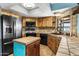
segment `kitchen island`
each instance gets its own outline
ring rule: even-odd
[[[63,35],[61,35],[57,34],[59,35],[53,33],[56,33],[52,30],[50,31],[44,30],[46,31],[42,30],[35,30],[37,31],[33,31],[33,33],[36,33],[36,37],[39,37],[41,38],[41,42],[43,42],[40,44],[44,43],[44,42],[48,44],[42,44],[47,46],[48,46],[56,56],[58,56],[69,55],[68,47],[67,44],[67,40],[66,42],[67,38]],[[47,38],[43,39],[44,38],[40,37],[42,35],[40,34],[45,35],[47,35]],[[32,34],[32,31],[31,32]],[[26,31],[26,33],[27,33],[27,32]],[[64,45],[64,46],[63,47],[63,45]],[[66,48],[66,49],[65,50],[65,48]],[[66,51],[66,52],[65,53],[65,51]],[[62,54],[62,52],[63,52],[63,53]],[[66,53],[67,53],[67,54],[66,55]]]
[[[40,54],[40,37],[34,37],[28,36],[30,37],[25,37],[14,40],[14,49],[13,52],[14,50],[13,55],[16,56],[39,56]]]

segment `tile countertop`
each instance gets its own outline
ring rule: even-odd
[[[30,37],[25,37],[13,40],[15,41],[13,42],[19,42],[27,45],[38,40],[40,40],[40,37],[34,37],[28,36]]]

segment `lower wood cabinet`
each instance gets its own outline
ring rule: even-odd
[[[30,56],[39,56],[40,54],[40,41],[37,41],[27,46],[27,55]]]
[[[16,56],[39,56],[40,54],[40,40],[39,40],[37,41],[36,41],[28,45],[22,44],[24,43],[14,42],[14,48],[13,55]]]
[[[47,43],[49,48],[56,54],[57,51],[59,46],[60,40],[62,38],[59,37],[48,35],[48,42]]]

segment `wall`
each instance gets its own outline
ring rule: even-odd
[[[79,14],[77,14],[77,35],[79,38]]]
[[[76,15],[72,15],[71,22],[71,35],[74,35],[79,37],[79,14],[74,14]]]
[[[73,35],[77,36],[77,22],[76,15],[71,15],[70,19],[71,21],[71,33],[70,31],[71,35],[71,36],[75,36]]]

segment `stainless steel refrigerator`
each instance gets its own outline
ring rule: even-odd
[[[0,39],[1,43],[1,47],[0,50],[3,50],[1,51],[2,55],[8,56],[6,55],[8,55],[12,53],[13,53],[13,40],[17,38],[20,38],[21,36],[21,31],[22,33],[21,28],[22,28],[21,23],[21,18],[18,18],[6,15],[1,15],[1,25],[0,23],[1,27],[0,25],[1,29],[1,36],[2,38]]]
[[[19,18],[12,17],[12,18],[14,21],[14,37],[16,38],[20,38],[22,35],[22,20],[23,19]]]
[[[1,32],[2,32],[1,29],[1,17],[0,18],[0,57],[2,54],[2,42],[1,37],[2,39]],[[1,13],[0,15],[1,16]]]

